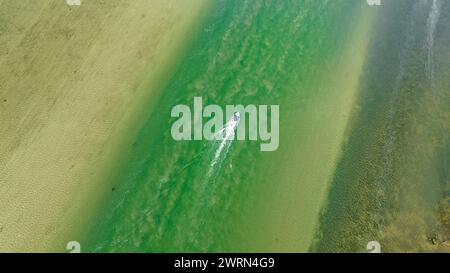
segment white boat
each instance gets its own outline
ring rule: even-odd
[[[210,165],[210,168],[208,172],[208,176],[212,176],[211,175],[214,169],[214,167],[220,159],[223,151],[225,151],[225,155],[226,154],[231,144],[234,139],[235,134],[235,130],[239,124],[240,120],[241,120],[241,116],[239,112],[235,112],[230,120],[225,124],[224,128],[220,130],[217,134],[217,139],[221,141],[219,146],[215,152],[215,156]]]

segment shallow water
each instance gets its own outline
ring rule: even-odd
[[[450,30],[447,17],[450,11],[449,1],[396,1],[386,2],[378,16],[380,23],[374,28],[369,57],[365,66],[358,109],[342,159],[337,167],[328,203],[321,219],[321,228],[317,235],[317,241],[312,251],[366,251],[360,247],[370,241],[379,241],[384,252],[449,251],[446,241],[450,240],[448,198],[450,182],[449,146],[449,123],[448,112],[450,108],[448,80],[448,56]]]
[[[155,110],[139,133],[114,182],[116,189],[87,241],[90,251],[233,251],[278,249],[286,242],[286,250],[307,250],[308,240],[297,242],[290,236],[276,239],[272,228],[264,232],[261,225],[266,220],[264,203],[277,201],[272,195],[268,201],[264,196],[270,193],[278,181],[273,172],[279,166],[285,166],[286,162],[272,160],[289,151],[296,151],[301,145],[291,143],[296,139],[289,138],[283,142],[283,135],[299,122],[307,121],[308,117],[295,118],[306,104],[310,109],[319,102],[315,95],[325,96],[326,91],[314,90],[318,77],[325,73],[332,73],[332,59],[347,47],[347,40],[354,29],[351,21],[358,18],[364,7],[357,1],[219,1],[213,9],[180,66],[165,88]],[[250,141],[227,142],[221,149],[221,143],[199,141],[177,142],[172,139],[170,133],[170,109],[177,104],[192,105],[193,96],[202,96],[205,104],[280,105],[281,146],[278,152],[266,153],[260,151],[258,142]],[[310,231],[316,220],[315,212],[305,219]],[[324,200],[319,198],[311,201],[316,211]],[[296,218],[294,210],[284,215],[285,219]],[[317,182],[325,188],[327,180]],[[288,166],[296,166],[294,159]],[[279,181],[293,181],[279,177]],[[297,209],[308,211],[308,206]],[[292,199],[285,199],[283,205]]]
[[[137,136],[113,182],[116,188],[83,244],[88,251],[142,251],[146,252],[193,251],[364,251],[367,241],[379,240],[390,250],[427,249],[420,240],[414,240],[408,245],[397,230],[408,230],[413,233],[424,234],[422,222],[440,224],[436,206],[441,201],[448,179],[448,91],[445,87],[445,61],[437,61],[448,47],[444,17],[450,6],[441,2],[439,21],[433,10],[433,1],[386,1],[382,7],[370,7],[363,1],[222,1],[217,2],[196,36],[192,45],[164,89],[155,109],[149,109],[147,121]],[[265,153],[260,151],[259,142],[249,141],[173,141],[170,132],[170,109],[177,104],[192,105],[194,96],[202,96],[204,104],[280,105],[280,148],[275,152]],[[433,66],[433,88],[426,84],[427,68]],[[315,233],[315,244],[310,248]],[[441,223],[439,232],[445,232]]]

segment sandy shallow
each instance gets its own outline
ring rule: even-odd
[[[112,190],[105,178],[116,162],[114,158],[120,158],[121,147],[128,145],[130,132],[138,127],[135,121],[144,102],[158,95],[158,87],[175,58],[187,43],[189,32],[199,20],[207,5],[205,0],[184,1],[172,0],[96,1],[84,0],[81,6],[69,7],[64,1],[2,0],[0,4],[0,112],[0,219],[0,251],[62,251],[71,234],[77,234],[81,226],[95,214],[93,209],[101,196]]]
[[[265,189],[266,193],[259,205],[263,213],[263,217],[256,215],[245,223],[255,221],[266,228],[256,231],[254,241],[258,240],[261,245],[257,246],[258,251],[279,252],[307,252],[314,238],[320,213],[326,199],[332,178],[336,170],[336,166],[341,154],[342,146],[346,139],[348,128],[359,92],[360,77],[366,57],[370,32],[368,31],[373,23],[373,14],[365,13],[358,21],[357,25],[349,36],[348,44],[330,62],[330,66],[313,86],[315,94],[305,107],[289,118],[295,120],[304,119],[301,126],[289,127],[287,132],[283,134],[285,145],[279,148],[283,151],[275,160],[286,164],[268,173],[268,178],[275,182],[268,186],[270,190]]]

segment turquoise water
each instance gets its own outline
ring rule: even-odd
[[[352,23],[361,9],[361,1],[217,1],[205,20],[193,43],[164,89],[156,107],[137,136],[113,182],[115,189],[87,239],[89,251],[135,251],[154,252],[177,251],[258,251],[272,247],[263,236],[271,236],[269,229],[265,235],[258,219],[264,219],[264,210],[260,204],[275,185],[278,177],[270,177],[270,171],[285,163],[273,161],[277,154],[293,150],[291,143],[283,143],[283,137],[296,122],[309,119],[305,116],[294,119],[299,110],[316,94],[312,87],[313,83],[321,74],[330,72],[328,60],[345,48]],[[170,109],[177,104],[192,105],[194,96],[202,96],[204,104],[280,105],[280,120],[281,140],[279,152],[263,153],[259,150],[259,143],[250,141],[234,141],[220,154],[218,164],[214,165],[212,175],[207,172],[217,152],[218,143],[199,141],[175,142],[170,135],[170,128],[174,119],[170,119]],[[297,250],[306,250],[308,243],[304,241]],[[322,200],[315,200],[318,207]],[[316,219],[304,219],[312,223]],[[280,240],[295,240],[287,237]],[[299,210],[309,210],[305,207]]]

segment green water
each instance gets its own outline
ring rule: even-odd
[[[327,181],[316,181],[320,194],[296,188],[279,189],[278,183],[294,179],[279,177],[277,170],[287,165],[293,167],[303,162],[281,160],[293,152],[301,153],[301,143],[290,135],[291,128],[304,128],[302,135],[307,136],[310,129],[320,125],[310,122],[303,109],[315,107],[331,88],[315,89],[324,74],[333,74],[334,64],[330,61],[348,47],[350,34],[357,27],[355,23],[367,9],[363,1],[218,1],[207,16],[189,49],[165,87],[155,109],[149,109],[149,115],[128,153],[123,156],[123,164],[113,182],[115,188],[103,211],[93,224],[89,236],[83,243],[88,251],[136,251],[153,252],[176,251],[306,251],[309,246],[309,236],[302,237],[301,228],[304,221],[310,235],[317,220],[316,212],[324,201],[321,195],[326,188]],[[260,151],[258,141],[234,141],[226,153],[222,153],[220,163],[214,166],[213,175],[209,175],[208,171],[217,149],[217,143],[202,141],[177,142],[172,139],[170,129],[173,121],[170,117],[171,108],[178,104],[192,105],[194,96],[202,96],[204,104],[280,105],[280,147],[278,151],[266,153]],[[288,236],[277,236],[284,231],[282,226],[265,227],[263,223],[270,223],[266,211],[272,209],[271,214],[280,215],[290,228]],[[299,197],[310,202],[286,211],[276,211],[278,204],[292,204]],[[288,194],[280,200],[274,193],[275,188]]]
[[[383,251],[442,251],[450,237],[450,126],[450,54],[450,2],[438,0],[416,1],[403,0],[383,1],[382,7],[370,7],[363,1],[223,1],[215,2],[171,76],[161,91],[161,95],[144,116],[145,123],[121,160],[121,168],[112,171],[114,189],[82,244],[87,251],[165,252],[170,251],[366,251],[367,241],[380,241]],[[220,142],[196,141],[175,142],[171,136],[171,108],[179,104],[192,105],[195,96],[202,96],[204,105],[280,105],[280,146],[276,152],[261,152],[259,141],[233,141],[219,154]]]

